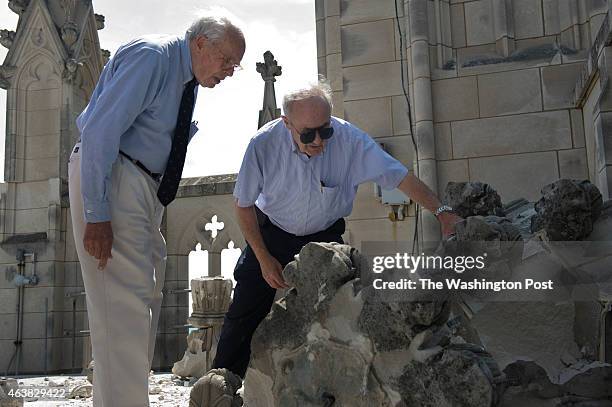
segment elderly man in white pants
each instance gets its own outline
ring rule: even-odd
[[[193,134],[191,121],[198,85],[211,88],[233,74],[244,54],[245,44],[243,33],[226,18],[204,17],[195,21],[183,37],[154,36],[137,39],[121,47],[105,67],[88,105],[76,120],[82,139],[74,147],[69,164],[70,203],[74,234],[86,292],[88,313],[95,364],[93,406],[98,407],[148,407],[148,374],[153,359],[155,340],[162,299],[166,251],[160,228],[164,207],[174,199],[181,176],[188,142]]]

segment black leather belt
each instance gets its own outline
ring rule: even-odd
[[[119,153],[125,157],[137,166],[153,179],[154,181],[158,182],[162,179],[162,174],[158,173],[154,173],[149,170],[143,163],[135,159],[134,159],[124,152],[120,150]]]

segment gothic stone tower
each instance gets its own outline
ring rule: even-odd
[[[15,31],[0,31],[0,43],[10,49],[0,69],[0,86],[7,90],[7,107],[5,161],[5,183],[0,184],[0,371],[23,374],[81,369],[89,357],[85,302],[70,220],[67,181],[67,164],[71,148],[78,137],[74,121],[89,99],[108,54],[100,49],[97,30],[103,28],[105,17],[94,14],[91,0],[11,0],[7,6],[20,17]]]

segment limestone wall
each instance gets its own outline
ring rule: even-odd
[[[561,0],[397,0],[398,17],[403,35],[405,70],[416,141],[419,146],[418,164],[413,150],[401,81],[399,38],[394,0],[317,0],[316,5],[319,72],[329,78],[334,89],[335,114],[351,121],[388,146],[393,155],[419,172],[420,177],[441,195],[448,181],[478,180],[492,184],[499,192],[504,202],[521,197],[531,200],[538,198],[540,186],[561,178],[591,179],[608,197],[607,179],[601,175],[610,171],[610,166],[595,163],[604,146],[602,134],[598,143],[593,130],[607,122],[594,120],[589,108],[598,97],[599,87],[592,97],[591,105],[576,103],[574,89],[608,10],[607,1]],[[390,226],[385,210],[370,193],[371,186],[363,186],[349,223],[353,246],[373,233],[375,239],[388,240],[410,236],[410,221]]]

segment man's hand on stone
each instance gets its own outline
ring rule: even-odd
[[[276,258],[271,255],[267,255],[264,259],[259,261],[261,269],[262,275],[265,280],[271,287],[276,289],[285,288],[289,288],[284,279],[282,275],[283,268]]]
[[[110,221],[105,222],[93,223],[87,223],[85,229],[83,241],[84,247],[88,253],[99,261],[98,270],[102,270],[105,268],[109,258],[112,258],[111,252],[113,239],[113,234]]]
[[[449,212],[443,212],[437,217],[441,225],[443,238],[445,239],[454,234],[455,232],[455,227],[456,223],[461,221],[463,218],[453,213]]]

